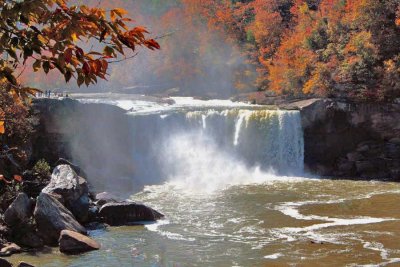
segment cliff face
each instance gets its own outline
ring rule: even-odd
[[[387,179],[400,181],[400,104],[365,104],[343,102],[332,100],[313,99],[294,103],[286,106],[288,108],[298,108],[301,112],[305,143],[305,164],[309,172],[324,176],[347,177],[357,177],[369,179]]]

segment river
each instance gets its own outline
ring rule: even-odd
[[[13,262],[21,260],[42,266],[210,266],[400,266],[400,184],[387,182],[322,179],[304,173],[304,146],[299,113],[295,111],[268,110],[262,107],[252,107],[227,101],[200,101],[178,97],[173,104],[150,103],[145,101],[115,101],[109,104],[115,104],[127,110],[132,119],[127,130],[134,146],[131,151],[131,164],[136,166],[127,186],[130,199],[146,203],[166,215],[164,220],[142,226],[117,227],[89,232],[91,236],[102,244],[101,250],[76,256],[65,256],[53,249],[34,254],[23,254],[12,257]],[[97,160],[79,162],[90,172],[92,162]],[[105,102],[98,99],[81,99],[84,102]],[[101,148],[104,144],[95,139],[94,144]],[[79,152],[77,147],[72,146],[72,151]]]

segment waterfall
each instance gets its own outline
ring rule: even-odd
[[[261,182],[272,175],[276,176],[301,174],[303,170],[304,153],[303,138],[299,111],[260,110],[238,109],[208,109],[197,111],[181,111],[158,115],[132,116],[132,129],[135,147],[134,156],[134,161],[138,167],[136,173],[137,177],[146,177],[147,183],[159,183],[160,179],[168,181],[179,181],[185,186],[193,184],[194,187],[222,187],[228,184],[235,184]],[[145,135],[141,131],[145,131]]]
[[[233,184],[263,182],[268,179],[301,174],[303,170],[304,152],[303,135],[299,111],[266,110],[259,107],[217,107],[190,107],[146,113],[128,113],[124,119],[124,125],[111,121],[87,120],[84,134],[77,133],[71,138],[80,139],[72,142],[71,155],[77,155],[78,161],[96,180],[93,186],[120,186],[119,190],[135,191],[146,185],[174,182],[197,188],[218,188]],[[98,129],[109,128],[107,136],[102,136]],[[114,183],[104,182],[110,178],[124,181]],[[100,123],[103,127],[97,127],[95,123]],[[85,157],[80,158],[83,149]],[[90,156],[88,151],[95,151]],[[84,147],[96,148],[89,150]]]

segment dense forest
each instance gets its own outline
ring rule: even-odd
[[[345,97],[361,100],[389,100],[400,96],[400,68],[400,39],[399,0],[382,1],[370,0],[265,0],[223,1],[210,1],[204,4],[204,14],[212,24],[228,32],[235,38],[247,55],[257,66],[258,74],[258,88],[265,90],[271,90],[278,93],[298,95],[306,94],[336,97]]]

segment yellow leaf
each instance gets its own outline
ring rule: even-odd
[[[4,121],[0,121],[0,135],[5,133]]]
[[[122,17],[124,15],[128,14],[128,13],[125,9],[121,8],[116,8],[112,10],[120,17]]]
[[[74,42],[78,41],[78,38],[76,33],[72,33],[71,36],[71,37],[73,41]]]

